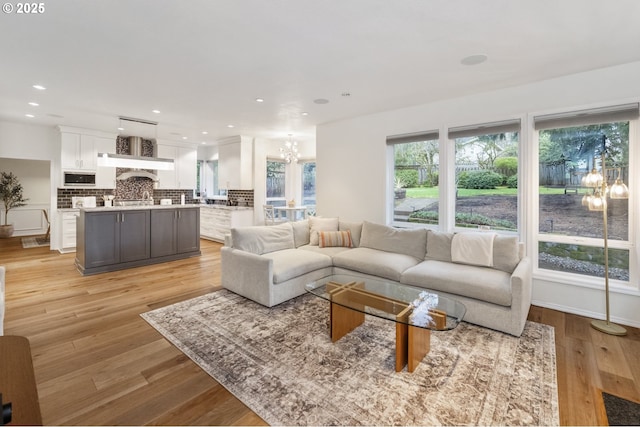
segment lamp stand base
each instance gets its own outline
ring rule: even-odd
[[[623,336],[627,334],[627,332],[625,328],[619,325],[602,320],[594,320],[590,323],[592,327],[600,331],[608,334],[613,335]]]

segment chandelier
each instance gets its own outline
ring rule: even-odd
[[[280,157],[287,163],[291,163],[293,160],[296,164],[300,158],[300,154],[298,151],[297,142],[292,140],[292,134],[289,134],[289,140],[284,143],[284,145],[280,147]]]

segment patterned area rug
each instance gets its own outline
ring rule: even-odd
[[[311,295],[305,295],[270,309],[225,290],[210,294],[142,314],[143,318],[220,383],[266,421],[273,425],[559,425],[557,395],[554,332],[549,326],[528,322],[521,339],[462,322],[454,331],[432,333],[431,350],[414,373],[395,372],[395,323],[366,315],[366,323],[333,344],[328,335],[328,302]]]

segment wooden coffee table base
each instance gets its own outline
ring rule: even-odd
[[[374,294],[362,289],[362,283],[353,283],[345,284],[331,284],[332,301],[330,305],[330,337],[334,343],[365,322],[364,305],[391,313],[396,314],[396,372],[402,371],[406,365],[408,372],[413,372],[430,349],[430,330],[413,326],[406,324],[412,309],[405,303]],[[341,299],[348,299],[351,308],[340,305]],[[353,303],[354,299],[362,306],[359,307]]]

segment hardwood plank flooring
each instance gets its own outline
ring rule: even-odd
[[[50,425],[265,425],[264,421],[168,342],[139,316],[143,312],[218,290],[220,286],[220,244],[201,240],[202,256],[173,262],[84,277],[73,266],[75,254],[59,254],[46,247],[23,249],[20,238],[0,239],[0,264],[7,266],[5,335],[25,335],[31,342],[34,365],[44,423]],[[637,402],[640,397],[640,330],[630,327],[627,337],[615,337],[602,334],[590,328],[588,318],[533,306],[528,319],[555,326],[560,419],[562,425],[607,425],[600,389]]]

